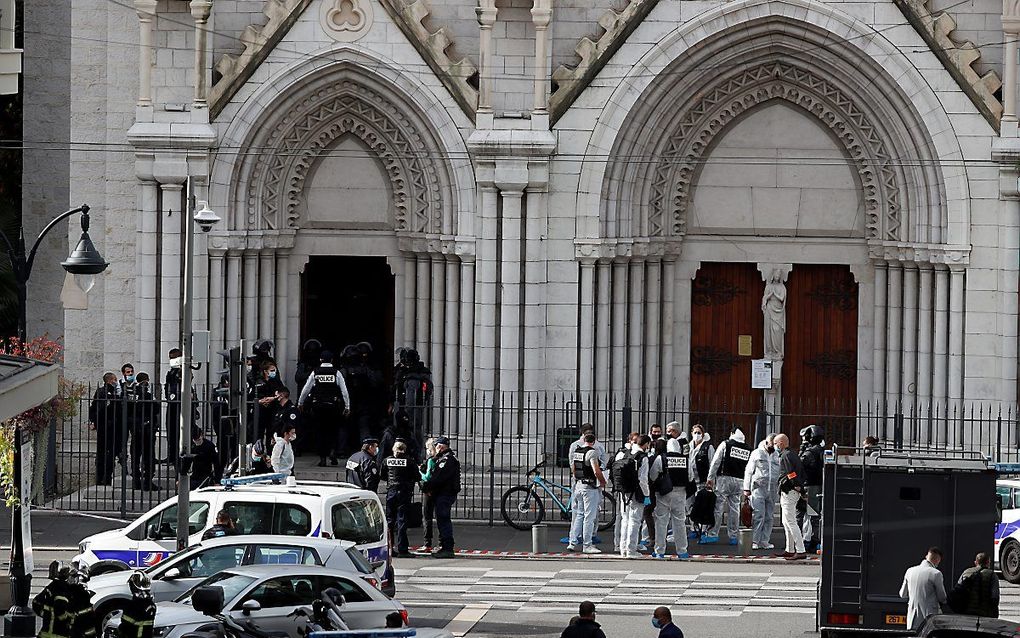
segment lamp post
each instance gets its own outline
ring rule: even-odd
[[[189,532],[191,442],[192,405],[193,349],[194,260],[195,224],[204,232],[209,232],[220,219],[203,200],[197,212],[192,178],[188,177],[187,184],[188,219],[185,224],[183,298],[181,310],[182,385],[179,436],[177,539],[177,550],[182,551],[188,546]]]
[[[27,254],[25,248],[24,231],[20,233],[15,244],[0,230],[0,238],[11,262],[18,298],[18,337],[23,344],[27,339],[27,285],[41,241],[59,222],[75,214],[81,213],[81,236],[75,247],[61,266],[69,273],[75,276],[79,286],[86,292],[93,286],[95,275],[102,273],[109,265],[96,249],[88,233],[90,218],[88,205],[83,205],[58,215],[43,228]],[[22,530],[22,516],[29,517],[30,507],[26,500],[28,495],[21,493],[23,466],[21,451],[22,438],[20,430],[16,430],[14,450],[14,483],[19,499],[12,512],[12,536],[10,574],[12,606],[4,618],[4,636],[21,638],[34,636],[36,632],[35,617],[29,605],[31,574],[25,567],[26,544],[30,544],[32,539],[24,537]]]

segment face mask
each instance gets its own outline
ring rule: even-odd
[[[650,437],[653,441],[658,440],[660,437],[661,439],[661,434],[651,434]]]
[[[250,372],[252,369],[252,365],[248,364],[247,366],[246,364],[246,370]]]
[[[297,438],[297,434],[295,433],[290,436],[290,441],[295,441]]]
[[[703,434],[701,433],[694,433],[693,435],[693,439],[694,441],[699,443],[701,442],[703,438]]]
[[[773,446],[767,446],[766,449],[769,454],[771,454],[775,451],[775,447]]]
[[[127,375],[125,376],[125,380],[128,382],[133,382],[135,379],[135,375],[131,374],[132,375]]]
[[[277,377],[277,372],[275,371],[270,371],[268,375],[269,379],[273,379]]]
[[[651,621],[652,626],[657,629],[661,629],[663,625],[662,625],[661,621],[657,618],[653,617]]]

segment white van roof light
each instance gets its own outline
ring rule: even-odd
[[[225,478],[221,479],[220,483],[228,490],[238,486],[262,483],[284,481],[289,475],[285,473],[268,473],[264,474],[259,474],[241,477]]]

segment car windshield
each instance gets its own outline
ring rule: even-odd
[[[191,605],[191,598],[194,592],[200,587],[213,586],[218,586],[223,588],[224,601],[225,606],[257,579],[251,576],[226,572],[222,572],[208,578],[201,582],[178,598],[176,602],[188,605]]]
[[[383,514],[380,506],[376,501],[367,499],[354,499],[333,505],[332,510],[333,537],[340,540],[348,540],[360,545],[381,542],[384,534]]]
[[[348,556],[354,565],[357,571],[363,574],[373,574],[374,572],[371,565],[360,551],[356,547],[352,547],[345,550]]]

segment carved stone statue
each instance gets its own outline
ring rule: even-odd
[[[784,270],[779,268],[773,268],[769,273],[762,300],[762,310],[764,318],[764,356],[774,361],[783,359],[786,327],[786,309],[787,291],[784,281]]]

